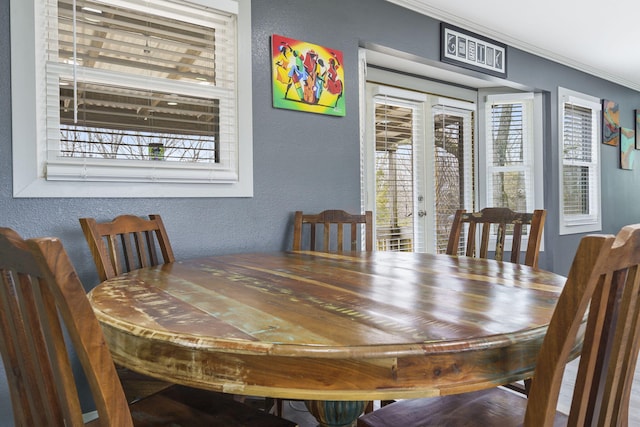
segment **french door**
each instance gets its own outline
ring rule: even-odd
[[[376,227],[376,249],[386,251],[445,252],[453,213],[460,208],[472,209],[474,189],[474,159],[473,152],[475,104],[367,82],[365,140],[363,169],[364,203],[366,208],[374,211]]]

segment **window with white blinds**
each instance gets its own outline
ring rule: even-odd
[[[600,181],[599,158],[599,119],[601,111],[600,103],[598,99],[577,93],[563,88],[559,88],[560,140],[560,156],[561,160],[560,183],[560,234],[601,231],[600,204]]]
[[[515,211],[521,212],[532,211],[534,203],[533,194],[533,143],[531,114],[532,110],[532,99],[521,99],[511,100],[496,98],[489,98],[490,107],[487,111],[488,129],[486,152],[487,166],[487,195],[486,206],[497,207],[507,207]]]
[[[481,207],[507,207],[516,212],[530,212],[543,207],[541,176],[542,164],[542,154],[539,128],[541,121],[540,106],[533,93],[515,93],[511,94],[489,95],[485,106],[486,127],[486,149],[484,154],[486,175],[486,193]],[[507,237],[506,248],[510,248],[510,236],[512,229],[507,228]],[[525,226],[522,249],[526,249],[526,236],[529,228]]]
[[[244,135],[238,125],[241,118],[239,99],[241,71],[238,67],[241,36],[239,29],[240,2],[233,0],[47,0],[35,3],[35,20],[42,22],[42,31],[36,23],[36,52],[35,75],[43,80],[37,84],[36,124],[38,131],[39,178],[49,181],[107,182],[162,184],[234,184],[245,192],[252,184],[239,185],[241,164],[251,158],[241,158]],[[148,195],[193,196],[193,192],[172,191],[170,185]],[[216,193],[204,191],[202,196]]]

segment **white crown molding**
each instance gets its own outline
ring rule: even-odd
[[[640,84],[580,62],[567,57],[520,40],[503,33],[496,31],[443,10],[426,4],[422,1],[418,0],[385,0],[387,1],[430,17],[465,29],[493,39],[506,44],[510,46],[575,69],[632,89],[640,92]]]

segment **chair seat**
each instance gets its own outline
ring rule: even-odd
[[[521,394],[501,388],[495,388],[476,392],[432,398],[403,400],[387,405],[358,419],[358,427],[489,427],[493,426],[502,427],[521,426],[523,422],[527,401]],[[554,426],[567,426],[567,415],[557,412]]]
[[[232,396],[221,393],[210,392],[193,388],[174,385],[162,391],[135,402],[129,406],[135,427],[230,427],[296,427],[297,424],[282,418],[271,415],[242,403],[234,400]],[[97,419],[85,425],[89,427],[96,427],[100,425]]]

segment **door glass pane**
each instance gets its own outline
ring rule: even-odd
[[[457,209],[466,208],[470,201],[469,193],[473,186],[473,153],[470,144],[465,144],[466,138],[472,138],[471,115],[455,113],[441,106],[434,106],[434,132],[435,168],[434,172],[435,182],[435,205],[436,249],[437,253],[445,253],[454,214]],[[465,154],[465,149],[472,152]]]
[[[387,97],[376,100],[375,107],[376,196],[376,224],[377,250],[386,251],[412,251],[414,231],[413,226],[414,198],[414,110],[411,106],[395,105]]]

